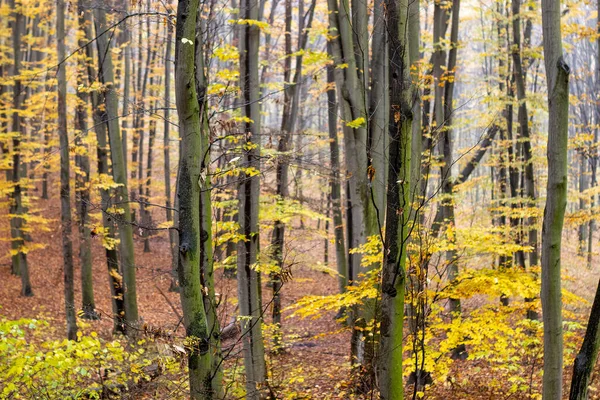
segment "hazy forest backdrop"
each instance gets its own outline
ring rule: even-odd
[[[577,399],[600,398],[596,363],[600,342],[600,255],[598,166],[600,117],[600,2],[571,0],[393,0],[0,0],[0,363],[0,399],[180,399]]]

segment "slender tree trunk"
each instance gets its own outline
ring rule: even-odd
[[[594,368],[600,347],[600,285],[598,285],[589,318],[584,340],[579,352],[575,358],[573,368],[573,372],[569,400],[588,400],[588,390]]]
[[[547,79],[549,115],[548,126],[548,171],[547,194],[542,233],[542,279],[541,294],[544,329],[544,355],[543,400],[560,400],[562,395],[563,343],[561,284],[561,238],[567,198],[567,160],[569,89],[568,85],[570,68],[563,59],[561,29],[560,25],[561,15],[560,0],[542,0],[542,17],[544,52]]]
[[[110,49],[107,35],[101,35],[96,39],[99,61],[99,79],[105,86],[104,98],[106,110],[105,114],[111,153],[113,180],[119,185],[115,190],[114,203],[119,210],[119,214],[114,213],[113,218],[117,222],[120,242],[119,246],[124,289],[125,319],[127,326],[127,334],[135,336],[138,323],[138,315],[136,281],[136,271],[129,199],[127,191],[127,177],[125,173],[125,159],[122,149],[122,144],[119,130],[118,111],[118,100],[115,83]],[[94,17],[97,33],[103,32],[107,27],[105,10],[97,7],[94,11]]]
[[[246,238],[238,243],[237,262],[238,295],[242,324],[242,336],[244,360],[246,375],[246,391],[248,399],[252,400],[260,398],[259,385],[266,379],[266,370],[262,332],[262,311],[260,305],[260,277],[254,266],[258,256],[259,234],[258,225],[259,175],[244,174],[239,187],[239,218],[240,232]],[[247,132],[244,140],[246,149],[243,156],[244,167],[260,171],[259,147],[260,141],[260,117],[258,76],[260,31],[257,26],[245,25],[239,28],[240,66],[240,85],[243,96],[243,104],[242,113],[252,121],[244,123],[243,132]],[[260,20],[258,0],[242,0],[240,8],[243,18],[253,20]]]
[[[88,208],[90,204],[90,173],[89,150],[86,139],[88,134],[87,117],[87,111],[89,95],[83,90],[77,90],[78,104],[76,110],[76,131],[75,144],[84,150],[82,154],[77,154],[75,159],[78,170],[76,174],[76,199],[77,219],[79,234],[79,254],[81,270],[82,304],[83,318],[90,319],[99,319],[95,309],[92,264],[90,219],[89,220]],[[79,30],[84,33],[80,38],[78,44],[82,48],[87,42],[85,34],[86,26],[90,23],[85,5],[83,0],[79,0],[77,5]],[[82,53],[78,63],[77,86],[88,86],[87,71],[87,63],[91,61],[84,58]]]
[[[440,107],[435,110],[436,114],[436,125],[440,127],[445,124],[440,133],[441,137],[441,148],[443,157],[443,161],[441,169],[441,175],[442,183],[441,188],[443,193],[447,199],[442,202],[441,206],[443,218],[448,227],[455,230],[455,222],[453,192],[454,182],[452,176],[452,166],[453,162],[452,153],[452,140],[453,100],[456,63],[458,48],[458,32],[459,22],[460,0],[453,0],[452,5],[452,22],[450,38],[451,47],[448,58],[447,71],[453,78],[446,81],[444,85],[444,99],[442,111],[442,119],[438,114]],[[446,261],[449,263],[447,267],[447,276],[450,283],[456,280],[458,273],[457,255],[455,250],[451,249],[446,252]],[[448,311],[454,319],[461,313],[461,308],[460,299],[456,298],[450,298],[448,304]],[[452,350],[452,358],[461,358],[465,357],[465,346],[461,344]],[[454,239],[448,238],[450,241]]]
[[[14,134],[12,141],[13,149],[12,181],[13,187],[10,210],[11,218],[11,235],[12,273],[21,276],[21,295],[28,297],[33,295],[29,275],[29,271],[25,246],[24,218],[25,210],[23,204],[23,188],[21,184],[21,143],[23,136],[22,120],[18,110],[20,110],[23,102],[23,88],[20,76],[21,56],[21,39],[24,17],[20,10],[16,9],[15,1],[11,0],[10,5],[15,14],[12,23],[13,55],[14,60],[13,71],[14,80],[13,91],[13,104],[14,110],[12,114],[12,130]]]
[[[110,209],[111,195],[108,189],[100,189],[103,227],[103,246],[105,250],[112,308],[113,328],[113,333],[125,333],[125,314],[124,295],[122,281],[122,275],[119,270],[119,262],[113,220],[106,211]],[[91,96],[93,124],[97,139],[97,171],[99,175],[109,175],[107,132],[107,123],[108,119],[102,92],[92,91]],[[91,62],[93,58],[93,51],[91,46],[85,46],[86,56],[91,61],[87,65],[88,78],[89,82],[95,82],[97,78]],[[93,38],[91,25],[85,25],[86,38],[88,42]],[[85,20],[91,20],[91,11],[86,10]]]
[[[60,62],[65,58],[65,5],[64,0],[57,0],[56,16],[57,54],[59,62],[57,77],[58,100],[57,104],[58,110],[58,133],[60,141],[60,184],[62,245],[63,263],[65,308],[67,324],[67,339],[72,340],[77,340],[77,330],[74,295],[74,277],[73,254],[71,235],[72,226],[70,196],[70,175],[69,142],[67,127],[67,98],[66,65]]]
[[[328,126],[330,149],[330,159],[332,174],[330,179],[331,201],[333,221],[334,241],[338,276],[339,290],[340,293],[345,292],[349,279],[345,241],[342,208],[341,186],[340,165],[340,155],[337,130],[338,110],[338,106],[335,89],[332,88],[327,91]],[[327,76],[328,84],[331,85],[335,83],[333,65],[327,66]]]
[[[165,54],[165,82],[164,103],[165,105],[163,113],[164,120],[163,129],[164,174],[166,205],[165,211],[167,221],[173,221],[171,185],[171,146],[170,131],[171,123],[170,119],[171,93],[172,55],[172,51],[173,33],[172,24],[167,23],[166,53]],[[177,232],[171,228],[169,231],[169,240],[172,258],[172,277],[170,286],[170,290],[173,291],[177,289],[177,261],[178,253],[176,243],[175,244]]]

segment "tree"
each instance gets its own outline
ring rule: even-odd
[[[77,91],[78,101],[76,109],[76,132],[74,141],[79,150],[75,157],[77,170],[76,175],[76,197],[77,221],[79,233],[79,254],[81,269],[82,317],[89,319],[99,319],[95,309],[92,267],[91,238],[90,220],[88,211],[90,204],[90,174],[89,149],[85,140],[88,135],[88,102],[89,94],[82,89]],[[90,23],[85,5],[83,0],[79,0],[77,4],[78,10],[79,35],[78,44],[82,49],[87,44],[86,31],[86,25]],[[81,51],[78,58],[77,87],[84,87],[88,85],[87,68],[88,61],[85,51]]]
[[[138,323],[138,315],[136,281],[136,270],[133,241],[133,234],[129,201],[127,190],[127,179],[118,118],[118,100],[108,39],[107,31],[106,13],[104,9],[98,8],[94,10],[94,20],[96,28],[98,56],[98,77],[105,88],[104,99],[104,104],[106,111],[104,115],[109,138],[113,180],[118,185],[115,189],[114,210],[119,212],[112,214],[118,225],[119,235],[120,263],[122,271],[126,329],[128,334],[135,335]]]
[[[558,400],[562,398],[563,338],[561,287],[561,240],[567,197],[567,150],[568,138],[569,76],[570,69],[563,58],[562,48],[560,0],[542,0],[542,17],[544,58],[548,91],[548,148],[547,152],[548,168],[547,194],[542,231],[542,271],[541,294],[544,329],[544,357],[543,400]]]
[[[381,399],[404,399],[402,374],[403,352],[404,305],[406,277],[405,267],[407,258],[406,245],[409,235],[409,223],[411,215],[411,150],[413,114],[415,95],[410,73],[409,18],[409,6],[407,2],[395,0],[387,0],[385,4],[388,39],[389,103],[389,170],[383,270],[382,269],[381,290],[382,301],[381,312],[380,383]]]
[[[21,296],[33,296],[29,275],[29,271],[25,241],[25,210],[23,204],[23,189],[21,181],[21,142],[23,138],[22,121],[19,111],[23,103],[24,92],[20,75],[21,59],[21,37],[25,18],[17,6],[15,0],[11,0],[11,8],[14,12],[14,19],[12,23],[13,56],[14,60],[13,71],[14,80],[13,95],[12,129],[13,133],[12,146],[12,185],[13,185],[10,208],[11,220],[11,237],[12,273],[21,276]]]
[[[198,72],[198,53],[202,54],[203,43],[202,31],[198,29],[199,2],[195,0],[182,0],[178,2],[175,53],[175,79],[176,99],[182,151],[179,166],[177,189],[179,224],[179,246],[178,269],[180,292],[187,338],[190,345],[188,352],[188,361],[190,384],[190,394],[192,399],[210,399],[222,397],[219,368],[221,362],[219,344],[212,336],[219,336],[219,326],[216,320],[216,306],[214,300],[214,286],[212,282],[212,257],[210,188],[207,163],[208,145],[207,138],[209,133],[204,124],[206,113],[205,87],[198,80],[198,74],[204,74],[203,68]]]
[[[77,329],[74,298],[73,255],[71,235],[72,224],[70,198],[70,178],[69,141],[67,127],[67,104],[66,99],[67,93],[66,70],[64,61],[65,55],[65,5],[64,0],[57,0],[57,23],[56,27],[57,41],[57,52],[59,63],[57,74],[58,82],[58,131],[60,142],[60,180],[61,220],[62,242],[65,307],[67,322],[67,339],[72,340],[77,340]]]
[[[258,386],[266,379],[266,370],[262,332],[262,314],[260,294],[260,275],[255,266],[257,260],[259,240],[258,215],[260,184],[259,176],[260,166],[259,150],[260,136],[259,75],[258,77],[259,59],[260,31],[258,25],[247,23],[239,28],[240,86],[242,97],[242,114],[245,118],[242,127],[244,136],[242,140],[244,170],[238,191],[240,232],[244,239],[238,242],[237,255],[237,268],[238,294],[242,331],[243,352],[246,377],[246,388],[247,398],[251,400],[260,398]],[[243,19],[257,22],[260,18],[258,0],[241,0],[240,8]]]

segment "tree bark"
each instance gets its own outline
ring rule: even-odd
[[[78,102],[76,109],[76,132],[74,141],[77,147],[83,148],[83,154],[76,153],[75,160],[78,170],[76,174],[76,199],[77,219],[79,235],[79,256],[81,268],[82,312],[82,317],[88,319],[98,319],[98,315],[95,310],[91,246],[91,233],[88,209],[90,202],[90,173],[89,150],[86,140],[88,134],[87,111],[89,96],[85,90],[77,90]],[[78,10],[78,21],[79,29],[82,34],[77,44],[82,47],[87,43],[86,34],[86,26],[91,22],[83,0],[79,0],[77,4]],[[87,78],[87,65],[89,61],[82,50],[78,63],[77,80],[77,86],[88,86],[89,82]]]
[[[60,189],[61,211],[61,229],[62,243],[65,309],[67,325],[67,339],[72,340],[77,340],[77,330],[74,295],[74,277],[73,254],[71,235],[72,226],[70,196],[70,177],[69,142],[67,127],[67,95],[66,66],[62,61],[65,57],[65,5],[64,0],[57,0],[56,15],[57,55],[59,62],[57,74],[57,85],[58,99],[57,103],[58,113],[58,132],[60,143]]]
[[[104,100],[106,111],[105,115],[111,152],[113,181],[119,185],[115,190],[114,203],[120,210],[118,214],[113,215],[113,219],[117,222],[120,242],[119,246],[124,289],[125,321],[127,334],[135,336],[138,323],[138,315],[136,281],[136,269],[134,253],[133,235],[129,199],[127,191],[127,178],[125,168],[125,159],[122,149],[122,143],[119,130],[118,111],[118,98],[115,84],[112,60],[107,35],[99,35],[96,41],[99,60],[99,79],[105,85]],[[105,10],[97,7],[94,11],[94,20],[96,27],[96,33],[99,34],[107,29],[106,14]]]
[[[409,9],[408,3],[395,0],[387,0],[385,4],[386,18],[388,32],[389,104],[389,172],[383,268],[381,286],[382,295],[380,360],[379,373],[381,399],[404,399],[402,372],[403,350],[403,326],[404,314],[406,247],[409,234],[410,208],[411,147],[413,111],[415,96],[410,74],[409,41],[407,25]]]
[[[196,54],[195,44],[198,39],[201,47],[201,37],[196,37],[196,27],[199,5],[199,0],[179,0],[177,14],[175,57],[175,85],[182,153],[180,157],[177,190],[179,222],[179,253],[178,270],[181,300],[187,337],[195,343],[188,351],[190,394],[191,399],[212,399],[215,394],[213,389],[211,367],[210,333],[202,291],[203,287],[201,268],[206,255],[204,246],[212,233],[203,230],[201,215],[204,208],[201,203],[201,192],[205,187],[206,175],[202,150],[202,140],[201,111],[196,90],[195,60]]]
[[[567,200],[567,147],[568,143],[569,67],[563,59],[561,29],[560,25],[561,15],[560,0],[542,0],[542,15],[544,58],[546,69],[548,93],[548,148],[547,152],[548,168],[547,194],[542,233],[542,275],[541,294],[544,329],[544,355],[543,400],[559,400],[562,396],[563,347],[562,340],[563,333],[562,320],[561,279],[561,237]]]
[[[259,59],[260,31],[257,25],[244,25],[239,28],[240,86],[243,98],[242,115],[249,119],[243,123],[244,138],[243,165],[247,170],[243,173],[238,193],[239,201],[239,217],[240,233],[246,238],[238,242],[237,260],[238,297],[242,327],[242,335],[244,362],[246,374],[246,395],[249,400],[260,399],[260,386],[266,379],[266,370],[262,332],[262,315],[260,293],[260,274],[254,267],[257,260],[259,241],[258,214],[260,183],[258,172],[260,168],[259,148],[260,138],[259,75],[258,77]],[[242,0],[240,6],[243,19],[260,20],[258,0]]]

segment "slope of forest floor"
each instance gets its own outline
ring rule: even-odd
[[[271,384],[275,393],[281,394],[280,398],[301,399],[335,399],[358,398],[350,394],[352,385],[349,357],[350,332],[336,322],[334,313],[328,312],[316,319],[302,319],[290,316],[290,311],[285,310],[283,322],[285,351],[278,354],[269,353],[268,362],[272,370]],[[33,230],[32,236],[34,243],[44,243],[46,247],[28,254],[34,297],[20,297],[20,278],[10,274],[9,240],[0,242],[0,253],[4,255],[0,260],[0,315],[9,319],[28,318],[43,318],[55,324],[57,339],[64,333],[64,307],[59,204],[56,197],[51,200],[39,200],[37,207],[44,210],[44,215],[52,220],[49,225],[50,231]],[[174,337],[184,337],[180,319],[181,311],[178,293],[169,292],[171,260],[167,235],[163,232],[151,238],[151,252],[143,253],[143,238],[135,237],[139,312],[148,330],[176,331]],[[310,223],[300,230],[297,220],[289,234],[295,256],[292,277],[282,290],[282,304],[284,308],[294,304],[303,296],[334,294],[337,290],[336,278],[311,267],[323,260],[323,238],[311,232]],[[501,395],[502,390],[489,388],[494,372],[481,361],[463,361],[453,365],[452,380],[444,384],[438,383],[426,392],[426,398],[439,399],[520,399],[535,398],[525,393]],[[95,298],[97,310],[101,316],[100,321],[90,321],[87,330],[96,332],[105,339],[111,338],[112,322],[110,318],[111,303],[105,259],[101,239],[96,237],[92,242]],[[589,301],[593,298],[600,268],[595,264],[592,270],[587,270],[574,251],[574,245],[570,239],[565,252],[565,275],[578,278],[564,281],[566,288]],[[216,274],[217,291],[221,299],[221,323],[224,327],[231,321],[237,292],[236,279],[227,278],[220,269]],[[228,357],[226,368],[243,364],[238,341],[234,338],[224,342],[223,346]],[[77,253],[78,240],[75,228],[73,234],[76,271],[75,291],[77,304],[82,304]],[[9,237],[6,207],[0,213],[4,237]],[[565,389],[567,394],[572,359],[565,359]],[[271,300],[271,290],[263,281],[263,302],[266,306]],[[591,304],[585,304],[572,310],[575,315],[586,316]],[[134,398],[155,398],[156,394],[140,394]],[[538,378],[532,378],[532,385],[539,385]],[[592,388],[591,398],[600,398]],[[180,398],[165,393],[163,398]],[[411,389],[406,398],[414,397]],[[270,307],[264,313],[270,316]]]

